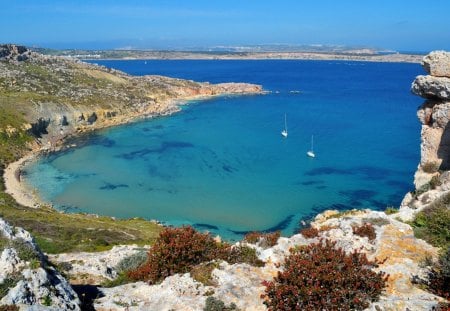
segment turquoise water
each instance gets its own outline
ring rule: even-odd
[[[148,61],[146,66],[143,61],[106,61],[101,64],[135,74],[160,74],[189,79],[214,82],[241,81],[261,84],[273,93],[266,95],[226,97],[191,103],[174,115],[104,130],[78,140],[79,148],[43,158],[27,170],[27,180],[43,197],[60,209],[71,212],[86,212],[119,217],[142,217],[159,220],[172,225],[190,224],[231,240],[238,239],[247,231],[258,230],[272,231],[279,229],[287,236],[298,228],[299,221],[326,209],[370,208],[379,209],[398,205],[405,193],[412,189],[413,174],[419,161],[420,128],[414,112],[422,101],[409,93],[410,82],[422,71],[418,64],[395,64],[315,61]],[[289,135],[285,140],[280,134],[286,112]],[[306,157],[313,134],[316,159]]]

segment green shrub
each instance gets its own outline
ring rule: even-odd
[[[259,245],[264,248],[268,248],[273,246],[277,243],[278,239],[281,235],[281,231],[276,231],[274,232],[269,233],[253,232],[247,233],[244,237],[243,241],[253,244],[255,244],[259,242]]]
[[[192,268],[190,272],[191,277],[195,280],[201,283],[206,286],[213,286],[217,285],[212,279],[212,271],[220,265],[216,262],[210,262],[208,263],[202,263]]]
[[[206,300],[206,302],[205,306],[203,310],[206,311],[225,311],[238,310],[235,304],[233,303],[231,303],[229,307],[225,306],[224,302],[212,296],[209,296]]]
[[[300,231],[300,235],[301,234],[306,238],[313,238],[318,237],[319,233],[319,230],[313,227],[308,227],[310,228],[305,228]]]
[[[423,239],[435,246],[440,247],[447,248],[450,243],[450,194],[448,194],[435,201],[423,210],[417,214],[411,224],[413,227],[415,235],[418,238]]]
[[[366,237],[370,240],[368,241],[373,241],[376,237],[376,233],[374,228],[371,223],[366,223],[360,226],[354,227],[353,228],[353,233],[359,236],[364,237]]]
[[[6,296],[10,288],[11,288],[15,287],[19,280],[19,278],[17,277],[11,277],[4,279],[4,280],[2,284],[0,284],[0,299],[1,299],[5,296]]]
[[[266,291],[261,297],[265,299],[264,304],[271,310],[361,310],[368,307],[370,302],[378,300],[386,284],[387,276],[382,272],[376,273],[369,268],[377,266],[377,262],[370,262],[365,255],[356,251],[348,255],[340,248],[336,248],[336,243],[327,240],[317,243],[299,247],[295,250],[291,250],[291,254],[286,258],[283,271],[280,271],[273,281],[265,281]]]
[[[18,254],[19,258],[25,261],[39,260],[40,259],[39,254],[34,248],[31,244],[22,239],[18,238],[20,239],[15,239],[10,242],[10,246],[16,249],[16,250]]]
[[[127,257],[122,259],[117,265],[115,268],[118,273],[124,272],[137,269],[137,268],[147,261],[147,251],[140,251]]]
[[[449,300],[450,300],[450,246],[444,251],[443,251],[439,258],[438,262],[432,265],[430,270],[428,282],[428,287],[432,292]]]
[[[47,306],[51,306],[52,304],[52,300],[50,296],[51,295],[47,295],[43,298],[42,305]]]
[[[223,259],[231,264],[240,263],[247,263],[253,266],[260,267],[264,266],[264,262],[257,258],[256,249],[243,245],[239,245],[241,246],[236,246],[229,248],[226,254],[222,255],[221,259]]]
[[[390,215],[393,214],[398,213],[399,209],[391,206],[389,207],[387,207],[385,211],[384,211],[386,215]]]

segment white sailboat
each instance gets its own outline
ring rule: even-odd
[[[281,135],[284,137],[287,137],[288,135],[287,126],[286,115],[285,113],[285,118],[284,122],[285,120],[285,125],[284,130],[281,131]]]
[[[311,151],[310,149],[307,153],[307,156],[312,157],[314,158],[315,156],[315,154],[313,150],[313,134],[311,137]]]

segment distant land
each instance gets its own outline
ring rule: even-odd
[[[43,54],[68,57],[78,59],[121,59],[125,60],[142,59],[192,59],[209,60],[213,59],[222,60],[235,60],[239,59],[248,60],[279,59],[316,60],[342,60],[363,61],[386,62],[399,62],[420,63],[424,55],[423,53],[403,52],[362,47],[354,47],[319,45],[294,46],[286,45],[259,45],[255,46],[233,46],[197,47],[186,49],[156,50],[133,49],[132,47],[128,47],[111,50],[60,49],[49,49],[34,47],[30,48],[35,51]]]

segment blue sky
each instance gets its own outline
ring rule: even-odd
[[[229,0],[223,1],[207,0],[149,0],[145,1],[131,0],[127,1],[109,0],[84,1],[26,0],[21,1],[0,0],[0,42],[9,42],[58,48],[121,48],[129,46],[145,48],[162,48],[229,45],[277,44],[332,44],[356,46],[367,46],[407,51],[428,51],[438,49],[450,50],[450,0],[277,0]]]

